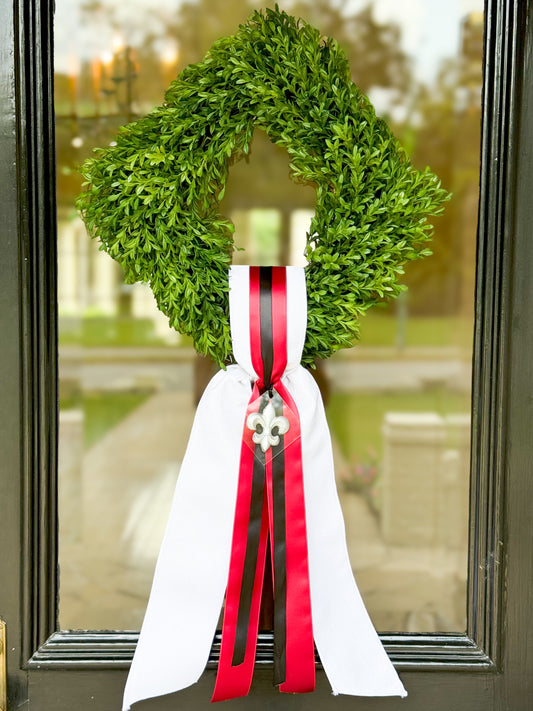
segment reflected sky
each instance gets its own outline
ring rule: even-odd
[[[330,2],[348,15],[355,13],[369,4],[373,5],[375,18],[380,22],[395,21],[402,29],[401,47],[413,58],[415,74],[419,80],[431,83],[443,58],[457,55],[460,36],[460,19],[470,12],[480,12],[483,8],[483,0],[373,0],[349,0],[342,2]],[[93,24],[81,22],[80,7],[85,4],[82,0],[56,0],[55,27],[55,57],[56,71],[60,73],[77,73],[75,57],[88,59],[100,55],[112,46],[114,30],[100,20],[97,33]],[[113,0],[104,0],[99,4],[104,8],[114,7],[114,15],[129,43],[134,46],[141,42],[146,33],[165,34],[167,21],[183,4],[182,0],[159,0],[156,8],[151,0],[131,0],[127,3],[117,3]],[[264,3],[271,6],[275,3]]]

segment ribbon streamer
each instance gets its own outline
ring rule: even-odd
[[[236,509],[219,667],[213,702],[248,694],[252,679],[268,536],[270,531],[274,593],[274,683],[284,692],[309,692],[315,688],[315,673],[302,464],[300,419],[295,403],[281,381],[287,362],[287,308],[286,269],[279,267],[251,267],[249,280],[250,338],[252,363],[257,376],[248,407],[242,448]],[[259,430],[249,443],[249,422],[257,423]],[[276,415],[271,419],[262,416],[270,409]],[[279,434],[280,423],[285,431]]]
[[[274,594],[275,660],[274,681],[282,691],[306,691],[314,686],[313,639],[334,694],[369,696],[406,696],[406,692],[373,627],[355,583],[347,551],[343,519],[336,489],[330,438],[320,393],[314,379],[300,364],[306,329],[306,292],[304,269],[293,267],[272,269],[272,287],[268,287],[269,273],[241,265],[230,269],[230,316],[235,364],[215,375],[200,401],[180,472],[142,629],[124,692],[123,711],[139,700],[174,692],[197,682],[206,667],[224,598],[226,594],[222,647],[213,700],[247,693],[253,671],[260,600],[268,537],[272,542]],[[280,436],[280,442],[263,451],[246,424],[249,415],[287,417],[290,429]],[[285,538],[279,533],[285,519]],[[268,332],[272,333],[272,348],[268,343]],[[284,570],[286,601],[283,605]],[[267,308],[269,290],[273,304]],[[275,413],[265,411],[270,402]]]

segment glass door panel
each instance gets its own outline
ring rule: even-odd
[[[372,2],[279,2],[281,8],[298,14],[339,40],[350,58],[353,77],[393,129],[418,168],[430,165],[454,196],[437,222],[432,256],[406,268],[408,291],[395,303],[376,306],[362,321],[360,344],[317,366],[315,373],[326,402],[335,450],[337,483],[346,521],[347,538],[355,575],[372,618],[380,631],[434,632],[465,631],[470,408],[483,21],[481,0],[450,3]],[[214,367],[196,355],[188,340],[171,331],[145,285],[124,286],[119,267],[89,239],[73,204],[82,182],[76,168],[97,147],[112,143],[119,126],[142,115],[161,102],[166,87],[184,66],[201,58],[216,38],[232,33],[257,5],[243,0],[158,3],[56,0],[56,117],[58,180],[60,344],[60,448],[59,471],[60,555],[60,624],[63,629],[138,629],[141,625],[160,542],[198,398]],[[314,206],[314,188],[294,185],[288,179],[288,157],[256,130],[250,161],[232,167],[223,207],[236,226],[235,262],[261,264],[303,264],[303,245]]]

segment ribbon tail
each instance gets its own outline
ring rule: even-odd
[[[315,688],[315,664],[310,592],[300,427],[298,411],[290,394],[279,381],[273,396],[261,395],[260,413],[274,407],[277,415],[289,422],[289,438],[280,433],[277,444],[263,452],[258,443],[252,448],[245,429],[242,444],[238,488],[219,666],[212,702],[247,695],[252,681],[263,579],[265,570],[267,542],[270,532],[273,566],[274,606],[274,683],[285,693],[306,693]],[[255,412],[258,390],[256,385],[246,414]]]
[[[126,711],[136,701],[177,691],[197,682],[206,667],[227,585],[238,478],[240,447],[242,440],[242,418],[250,398],[249,378],[239,366],[229,366],[226,371],[220,371],[209,384],[199,405],[177,482],[175,494],[156,568],[149,603],[125,689],[123,707]],[[206,447],[206,433],[210,434],[209,443]]]
[[[320,391],[310,373],[299,367],[287,376],[285,383],[297,404],[301,418],[306,513],[308,525],[308,554],[314,637],[320,658],[334,694],[347,694],[361,696],[407,696],[406,691],[373,626],[355,582],[347,549],[344,522],[336,487],[331,442]]]
[[[286,693],[305,693],[313,691],[315,687],[315,661],[309,571],[302,449],[298,408],[287,388],[280,382],[275,386],[284,403],[284,413],[290,421],[294,438],[281,454],[274,458],[274,465],[279,456],[285,460],[277,468],[284,470],[283,502],[285,525],[285,568],[286,572],[285,609],[285,676],[279,690]],[[276,622],[277,601],[275,591],[274,604]]]
[[[271,451],[267,466],[267,480],[269,491],[269,515],[271,542],[273,594],[274,612],[273,618],[274,632],[274,643],[273,650],[274,672],[273,682],[275,686],[279,686],[286,681],[286,627],[287,623],[286,604],[287,571],[286,564],[286,542],[285,538],[286,528],[285,499],[285,462],[283,437],[280,444]]]
[[[258,445],[252,450],[244,440],[241,449],[238,490],[235,512],[231,557],[228,578],[219,663],[214,692],[211,701],[215,702],[247,695],[251,685],[255,660],[262,588],[265,568],[268,537],[268,498],[265,477],[265,456]]]

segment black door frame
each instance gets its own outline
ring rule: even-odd
[[[336,698],[338,708],[394,708],[417,711],[509,709],[520,711],[533,703],[533,675],[526,665],[533,654],[533,624],[529,612],[533,605],[533,438],[530,425],[533,420],[533,243],[529,236],[533,212],[533,0],[488,0],[486,9],[485,70],[473,394],[471,514],[467,635],[389,635],[382,637],[409,690],[408,700]],[[0,147],[2,258],[0,262],[0,374],[0,439],[2,454],[0,461],[0,615],[8,624],[9,707],[16,708],[29,697],[33,708],[51,711],[117,708],[136,637],[133,633],[56,632],[57,580],[57,377],[54,122],[53,118],[52,33],[53,0],[0,0]],[[229,704],[246,709],[274,700],[270,682],[271,638],[265,634],[260,641],[255,696]],[[199,685],[179,695],[184,708],[198,707],[208,699],[218,652],[215,644],[208,668]],[[279,707],[326,708],[330,695],[321,673],[317,693],[307,697],[279,697]],[[140,707],[166,708],[164,699]]]

